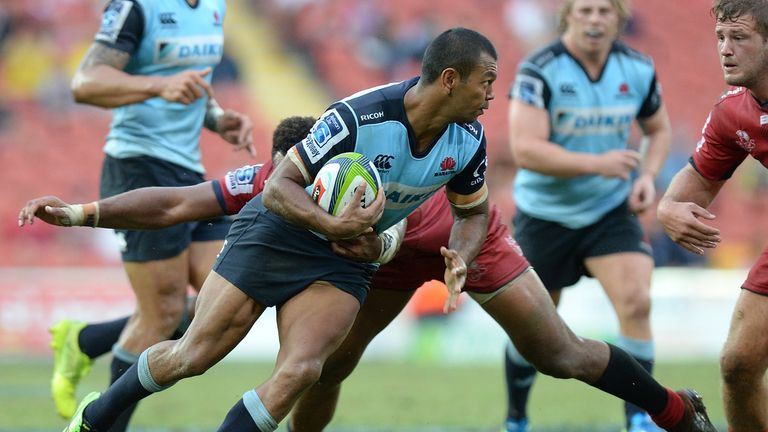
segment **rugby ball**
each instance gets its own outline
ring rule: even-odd
[[[381,181],[378,171],[372,162],[364,155],[354,152],[346,152],[335,156],[326,162],[316,175],[310,193],[312,198],[319,206],[335,216],[339,214],[352,199],[356,190],[361,184],[366,183],[366,188],[362,201],[362,206],[366,207],[372,203],[376,197]]]

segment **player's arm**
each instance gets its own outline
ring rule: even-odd
[[[450,234],[448,247],[441,247],[440,251],[444,258],[446,266],[444,281],[449,292],[449,296],[444,306],[444,312],[450,312],[456,309],[458,302],[458,297],[465,283],[468,263],[472,262],[479,252],[487,235],[487,229],[489,208],[487,200],[488,192],[487,187],[484,183],[480,189],[468,195],[459,194],[446,188],[446,195],[450,203],[454,217],[454,222]]]
[[[671,239],[688,250],[697,254],[704,254],[704,249],[716,247],[721,239],[719,230],[701,221],[702,220],[712,220],[716,217],[706,209],[714,199],[726,180],[713,181],[702,176],[692,165],[688,164],[676,174],[659,204],[657,211],[657,218]]]
[[[385,264],[391,261],[396,255],[399,250],[406,233],[407,227],[407,217],[378,235],[371,230],[351,239],[335,241],[331,243],[332,248],[335,253],[346,258],[362,262],[375,262],[381,264]]]
[[[263,202],[266,207],[286,220],[322,234],[333,240],[353,238],[371,228],[380,218],[383,212],[385,200],[383,190],[380,189],[375,200],[367,208],[361,206],[365,185],[355,190],[355,196],[345,208],[336,216],[331,215],[316,204],[306,192],[304,188],[312,180],[305,175],[306,171],[299,168],[305,166],[295,147],[289,151],[287,156],[276,168],[265,185]]]
[[[68,204],[53,196],[40,197],[29,201],[19,214],[19,225],[32,224],[36,217],[51,225],[68,226],[86,226],[121,229],[158,229],[184,222],[213,218],[225,214],[217,199],[211,182],[205,182],[196,185],[183,187],[151,187],[137,189],[87,204]]]
[[[139,4],[129,0],[111,1],[104,12],[104,19],[95,39],[78,68],[71,83],[72,94],[77,102],[108,108],[140,102],[153,97],[161,97],[169,101],[188,104],[205,95],[211,98],[213,94],[210,84],[203,78],[211,72],[211,67],[200,70],[188,70],[171,76],[147,76],[127,74],[124,70],[143,37],[144,27],[144,16]]]

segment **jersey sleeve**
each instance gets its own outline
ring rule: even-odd
[[[736,136],[728,139],[724,133],[724,128],[721,109],[720,111],[717,105],[709,115],[702,130],[702,135],[690,160],[691,165],[705,178],[714,181],[727,180],[732,176],[736,169],[749,154],[735,142]]]
[[[287,154],[303,174],[307,184],[311,183],[322,166],[331,158],[341,153],[354,151],[357,137],[357,125],[354,115],[348,106],[342,103],[335,103],[319,118],[310,131],[306,138],[296,145]]]
[[[260,176],[256,175],[262,170],[263,165],[251,165],[242,167],[228,173],[222,177],[213,181],[212,184],[218,202],[225,214],[230,215],[238,213],[246,204],[250,200],[261,192],[263,188],[263,182],[259,182]]]
[[[456,174],[446,185],[447,188],[456,193],[463,195],[469,195],[479,190],[483,187],[485,179],[485,174],[487,167],[486,142],[484,134],[481,143],[478,147],[476,152],[462,171]]]
[[[106,7],[102,15],[102,19],[100,27],[94,40],[109,47],[131,54],[135,52],[139,45],[143,35],[144,29],[144,16],[140,4],[132,0],[112,0]]]
[[[656,76],[654,73],[650,84],[648,93],[642,104],[637,116],[638,119],[642,119],[650,117],[658,111],[662,104],[661,87],[657,80]]]
[[[539,72],[531,66],[522,65],[518,72],[509,94],[510,99],[514,99],[537,108],[547,109],[551,99],[551,91],[547,82]]]

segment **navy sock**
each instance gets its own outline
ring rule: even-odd
[[[141,383],[139,377],[137,363],[127,369],[100,397],[88,405],[84,411],[83,416],[92,429],[100,431],[106,431],[123,411],[142,399],[151,394],[151,392],[144,388]]]
[[[635,414],[640,413],[644,413],[644,410],[638,406],[629,402],[625,402],[625,407],[624,405],[627,427],[629,426],[630,420]],[[635,357],[634,358],[651,376],[653,369],[653,362]]]
[[[507,419],[512,420],[519,420],[527,417],[527,404],[529,396],[537,371],[529,364],[522,357],[510,343],[505,350],[505,372],[508,401]]]
[[[217,430],[221,432],[226,431],[241,431],[245,432],[249,431],[258,432],[265,432],[260,430],[250,415],[245,406],[241,398],[230,410],[227,414],[223,422]]]
[[[243,396],[230,410],[217,432],[224,432],[228,431],[237,432],[272,432],[276,430],[278,425],[266,409],[255,390],[248,390]]]
[[[86,354],[89,358],[94,359],[109,352],[117,341],[123,329],[128,321],[129,317],[124,317],[112,321],[86,325],[80,332],[78,336],[78,344],[82,352]]]
[[[667,390],[657,382],[638,362],[625,352],[613,345],[609,344],[610,356],[608,364],[602,376],[592,385],[597,388],[638,406],[651,414],[658,414],[665,408],[668,397]]]
[[[114,422],[108,431],[111,432],[124,432],[128,429],[128,424],[137,406],[138,402],[135,402],[123,410],[123,411]],[[111,379],[110,384],[112,384],[120,378],[136,361],[126,361],[119,358],[117,354],[116,355],[111,362]]]

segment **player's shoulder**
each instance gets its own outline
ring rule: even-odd
[[[454,123],[457,127],[467,132],[469,136],[475,141],[482,141],[484,132],[482,124],[477,120],[471,123]]]
[[[627,58],[633,61],[650,66],[653,66],[653,62],[652,58],[648,55],[641,52],[633,48],[621,41],[615,41],[612,46],[611,50],[611,54],[615,55],[619,55]]]
[[[542,69],[551,64],[555,60],[561,56],[567,54],[567,50],[561,40],[559,39],[545,46],[534,51],[530,54],[521,62],[521,66],[527,65],[536,67]]]
[[[750,97],[749,91],[744,87],[731,87],[724,91],[716,102],[715,107],[729,108],[742,101],[746,97]]]
[[[394,120],[399,120],[405,118],[403,100],[406,92],[418,82],[418,78],[414,78],[400,82],[386,84],[363,90],[347,97],[339,101],[336,105],[340,105],[346,108],[354,115],[356,124],[361,126],[379,123]]]

